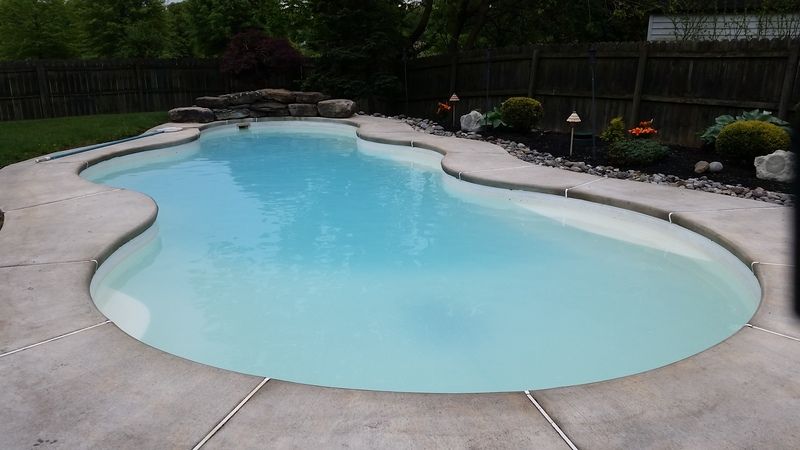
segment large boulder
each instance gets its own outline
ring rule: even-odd
[[[206,123],[214,121],[215,117],[213,112],[211,109],[202,107],[183,107],[172,109],[167,113],[171,122],[182,123]]]
[[[289,110],[287,105],[279,102],[271,101],[261,102],[254,103],[249,106],[250,110],[259,113],[259,117],[274,117],[289,116]]]
[[[214,96],[203,96],[195,99],[195,105],[202,107],[213,109],[221,109],[226,108],[230,105],[226,98]]]
[[[214,109],[213,112],[217,120],[221,120],[240,119],[250,117],[250,111],[246,108],[226,108],[224,109]]]
[[[246,91],[244,92],[240,92],[223,95],[219,97],[223,99],[227,102],[227,105],[245,105],[256,102],[262,99],[263,97],[260,93],[260,91]]]
[[[460,122],[461,130],[467,132],[475,132],[480,131],[481,127],[482,127],[481,122],[484,116],[480,112],[476,111],[471,111],[471,112],[460,117]]]
[[[772,180],[782,182],[789,182],[793,180],[794,176],[795,154],[784,150],[778,150],[768,155],[755,157],[754,162],[757,179]]]
[[[295,93],[284,89],[263,89],[256,91],[259,96],[258,102],[265,100],[278,102],[286,104],[295,103],[296,101],[296,97]]]
[[[295,96],[295,102],[299,104],[302,103],[315,104],[321,101],[327,100],[331,98],[331,97],[327,95],[320,92],[292,92]]]
[[[313,117],[318,115],[317,107],[315,104],[301,103],[294,104],[289,104],[288,109],[291,116],[300,117]]]
[[[317,107],[320,116],[330,118],[348,118],[355,114],[356,110],[356,104],[352,100],[344,99],[332,99],[318,102]]]

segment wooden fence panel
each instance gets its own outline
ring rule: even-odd
[[[196,97],[204,95],[216,95],[228,92],[266,87],[293,87],[301,77],[302,71],[295,73],[272,73],[264,83],[255,84],[230,79],[220,72],[217,60],[184,59],[180,60],[56,60],[0,62],[0,121],[11,120],[37,119],[47,117],[168,110],[175,107],[191,105]]]
[[[800,99],[800,41],[771,40],[763,41],[637,43],[596,43],[595,86],[596,129],[598,133],[612,117],[623,116],[629,125],[641,119],[654,118],[665,142],[690,146],[701,145],[697,135],[720,114],[737,114],[744,110],[759,108],[787,117]],[[511,96],[529,94],[542,101],[545,109],[542,127],[566,132],[565,118],[575,109],[583,118],[580,131],[592,131],[591,70],[588,45],[584,44],[544,45],[462,53],[458,55],[455,85],[451,79],[450,56],[439,56],[410,61],[408,65],[409,102],[397,101],[394,112],[430,117],[437,102],[450,97],[452,85],[463,101],[457,106],[460,114],[476,109],[486,111]]]

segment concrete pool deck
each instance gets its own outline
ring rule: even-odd
[[[204,126],[178,123],[184,131],[157,135],[47,162],[26,161],[0,169],[0,208],[6,217],[0,235],[0,448],[191,448],[204,441],[203,448],[569,448],[569,441],[579,448],[794,448],[800,447],[800,320],[792,314],[792,209],[761,202],[631,181],[609,179],[525,163],[490,143],[420,134],[401,122],[364,116],[338,121],[358,126],[362,139],[429,149],[445,154],[443,169],[453,176],[476,183],[562,195],[625,208],[670,221],[704,235],[726,247],[753,269],[762,287],[762,303],[752,320],[731,338],[706,351],[662,368],[606,382],[538,391],[491,394],[408,394],[322,388],[244,375],[195,363],[154,349],[126,335],[96,310],[89,294],[89,283],[98,266],[118,247],[147,228],[156,219],[157,205],[143,194],[91,183],[77,176],[86,166],[116,156],[195,140]]]

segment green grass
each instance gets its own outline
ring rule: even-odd
[[[167,113],[163,112],[147,112],[143,113],[113,114],[86,116],[79,116],[47,119],[0,122],[0,167],[53,152],[114,140],[139,134],[150,128],[168,121]]]

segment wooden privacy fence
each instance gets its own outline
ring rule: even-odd
[[[756,108],[769,110],[783,118],[787,117],[800,99],[800,75],[798,68],[799,41],[774,40],[768,41],[680,42],[658,43],[603,43],[592,45],[596,52],[595,64],[590,64],[589,44],[541,45],[462,53],[456,56],[443,55],[409,61],[404,73],[407,89],[405,97],[395,102],[395,111],[415,116],[432,116],[437,101],[446,101],[454,91],[462,99],[457,105],[457,114],[463,114],[475,108],[484,113],[511,96],[530,96],[542,101],[545,113],[541,125],[545,128],[560,131],[568,130],[565,119],[575,109],[583,120],[580,131],[591,132],[594,118],[598,134],[614,116],[622,116],[630,126],[642,119],[654,118],[663,142],[689,146],[701,145],[697,134],[711,124],[717,115],[736,114]],[[595,114],[592,118],[591,70],[595,73]]]
[[[178,60],[44,60],[13,62],[0,62],[0,121],[79,115],[167,110],[179,106],[191,105],[197,96],[219,94],[256,87],[232,79],[220,73],[218,60],[182,59]],[[272,87],[288,87],[294,77],[284,74],[273,74],[266,84]]]

